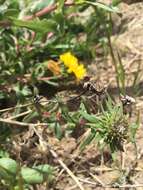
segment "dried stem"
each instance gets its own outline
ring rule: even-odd
[[[94,182],[89,181],[89,180],[78,178],[79,180],[80,181],[84,183],[86,183],[94,186],[95,187],[111,188],[132,188],[143,187],[143,184],[132,184],[134,185],[129,184],[117,185],[106,185],[102,186],[101,184],[98,184]]]
[[[52,149],[52,147],[49,143],[45,142],[43,138],[38,132],[35,128],[34,126],[33,129],[38,137],[40,138],[38,139],[42,142],[43,146],[48,147],[49,150],[52,155],[58,162],[62,167],[69,175],[75,182],[79,188],[80,190],[84,190],[83,186],[81,184],[78,179],[73,173],[65,164],[58,156],[56,152]]]
[[[16,121],[10,119],[6,119],[0,118],[0,122],[5,123],[12,125],[24,126],[22,127],[26,126],[24,127],[28,127],[32,126],[31,127],[39,126],[43,125],[41,126],[47,126],[47,123],[39,123],[35,124],[31,123],[27,123]]]
[[[40,17],[49,13],[57,9],[57,4],[53,4],[53,5],[48,6],[39,11],[33,15],[26,16],[25,15],[24,20],[31,20],[35,18],[36,17]],[[74,5],[74,2],[72,1],[70,2],[65,2],[65,6],[70,6]]]
[[[22,116],[24,116],[32,112],[32,110],[28,110],[28,111],[23,112],[14,116],[12,116],[6,119],[11,120],[12,120]]]

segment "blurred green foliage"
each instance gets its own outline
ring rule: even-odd
[[[110,26],[110,22],[108,12],[118,12],[118,9],[112,5],[108,6],[94,1],[74,1],[73,4],[64,6],[64,1],[59,1],[51,0],[47,1],[43,0],[36,1],[30,0],[25,1],[23,0],[7,0],[1,2],[0,10],[0,46],[1,50],[0,55],[0,100],[4,99],[8,99],[12,102],[19,102],[25,100],[26,97],[31,97],[33,93],[33,87],[36,87],[38,83],[42,83],[39,80],[40,77],[48,77],[52,75],[50,71],[43,66],[42,63],[50,59],[57,59],[61,53],[69,50],[73,52],[82,60],[88,63],[96,54],[96,44],[101,47],[106,46],[106,29]],[[50,80],[44,80],[51,84],[58,83],[56,77]],[[54,7],[48,12],[47,9],[48,6]],[[55,3],[58,5],[56,10]]]

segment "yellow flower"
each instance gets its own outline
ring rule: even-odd
[[[65,53],[61,55],[60,56],[60,60],[66,65],[64,66],[70,67],[70,65],[78,64],[78,59],[74,56],[70,53],[72,52],[67,52]]]
[[[68,69],[67,71],[68,73],[72,73],[73,72],[78,80],[81,80],[86,74],[86,69],[85,69],[83,64],[78,64],[78,60],[75,56],[70,53],[72,52],[67,52],[65,53],[61,55],[60,54],[60,59]]]
[[[83,79],[83,78],[86,74],[86,69],[85,69],[83,64],[80,64],[77,68],[74,73],[77,79],[79,80]]]

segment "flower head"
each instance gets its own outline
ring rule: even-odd
[[[74,73],[77,79],[81,80],[82,79],[83,79],[86,74],[86,69],[85,69],[83,64],[82,64],[78,65],[78,66],[75,72]]]
[[[67,71],[68,73],[72,73],[73,72],[78,80],[84,79],[83,78],[86,74],[86,69],[85,69],[83,64],[79,64],[78,61],[78,60],[75,56],[70,53],[72,52],[67,52],[65,53],[61,55],[60,54],[60,59],[68,69]]]

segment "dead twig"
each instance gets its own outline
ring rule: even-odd
[[[11,120],[12,120],[22,116],[24,116],[32,112],[32,110],[28,110],[28,111],[23,112],[14,116],[12,116],[6,119]]]
[[[14,109],[27,107],[28,106],[33,105],[33,103],[27,103],[27,104],[15,106],[3,109],[0,110],[0,113],[7,112],[5,111],[10,111]]]
[[[10,119],[6,119],[0,118],[0,122],[5,123],[12,125],[16,125],[24,127],[25,126],[26,127],[30,127],[43,126],[47,126],[47,123],[36,123],[38,124],[28,123],[16,121]]]
[[[29,15],[24,17],[24,20],[31,20],[35,18],[36,17],[40,17],[53,11],[57,9],[57,4],[53,4],[53,5],[48,6],[39,11],[33,15]],[[67,1],[63,4],[66,6],[70,6],[74,5],[74,2],[73,1],[69,2]]]
[[[11,107],[3,109],[0,110],[0,113],[7,112],[5,111],[10,111],[14,109],[20,108],[24,108],[32,105],[36,103],[33,101],[33,102],[21,105]],[[44,100],[40,100],[39,103],[45,103],[54,102],[52,101]]]
[[[96,181],[104,187],[106,185],[95,175],[94,175],[90,172],[89,171],[89,175]]]
[[[132,184],[134,185],[129,184],[117,185],[119,184],[115,185],[117,184],[113,185],[106,185],[102,186],[101,184],[98,184],[94,182],[89,181],[89,180],[78,178],[78,180],[84,183],[90,184],[91,185],[95,187],[111,188],[132,188],[143,187],[143,184]]]
[[[103,167],[99,167],[97,168],[93,168],[92,171],[96,172],[100,172],[100,171],[104,172],[117,171],[121,171],[125,172],[129,169],[128,168],[121,169],[119,168],[113,168]],[[129,170],[139,172],[143,172],[143,169],[138,167],[134,168],[132,168]]]
[[[38,132],[35,128],[33,125],[33,129],[38,137],[39,137],[39,141],[41,142],[44,147],[42,148],[47,147],[52,155],[58,162],[62,167],[69,175],[75,182],[76,183],[80,190],[84,190],[83,186],[81,184],[78,179],[73,173],[65,164],[58,156],[56,152],[52,149],[52,147],[49,143],[45,142],[43,138]]]
[[[86,169],[84,166],[79,166],[83,168],[82,169],[86,170],[87,173],[98,183],[102,186],[106,185],[96,176],[98,175],[95,175],[88,171]],[[101,170],[100,169],[100,171],[101,171]]]

